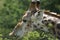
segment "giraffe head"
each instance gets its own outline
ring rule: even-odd
[[[36,4],[36,0],[34,1],[32,0],[31,4],[30,4],[30,9],[28,11],[26,11],[26,14],[22,17],[22,22],[20,22],[15,26],[14,30],[9,34],[11,36],[13,35],[13,36],[19,36],[20,37],[24,36],[25,33],[27,33],[28,31],[33,30],[33,27],[31,25],[34,25],[30,23],[31,20],[34,20],[32,18],[32,16],[35,17],[39,19],[40,16],[40,19],[41,19],[41,16],[43,16],[41,15],[42,13],[40,13],[40,11],[37,11],[36,6],[38,5]],[[38,8],[38,7],[37,7]],[[38,15],[39,15],[39,16]],[[37,16],[38,16],[38,17]]]

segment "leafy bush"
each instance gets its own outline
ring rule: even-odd
[[[39,30],[36,31],[28,32],[28,34],[23,37],[22,40],[59,40],[56,38],[51,34],[50,33]]]

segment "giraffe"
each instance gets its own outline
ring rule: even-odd
[[[24,36],[27,32],[32,31],[35,29],[39,29],[45,31],[45,32],[49,32],[48,29],[45,24],[42,23],[43,18],[43,14],[47,13],[45,12],[40,10],[40,0],[32,0],[28,10],[25,12],[25,15],[23,15],[22,20],[21,22],[18,22],[14,29],[9,35],[12,36],[19,36],[20,38]],[[60,18],[60,16],[52,15],[58,17]],[[52,17],[49,19],[54,19]],[[49,13],[51,12],[46,12]],[[53,14],[48,14],[51,15]]]

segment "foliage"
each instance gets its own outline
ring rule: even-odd
[[[49,10],[53,12],[55,12],[60,13],[60,1],[59,3],[60,0],[41,0],[41,8]]]
[[[26,7],[26,2],[25,4],[23,0],[23,3],[21,0],[21,2],[18,0],[4,0],[7,1],[3,4],[4,8],[1,9],[0,14],[0,26],[4,26],[3,27],[5,26],[7,28],[12,28],[16,25],[18,20],[22,17],[23,14],[26,9],[27,5]]]
[[[38,31],[28,32],[28,34],[24,36],[22,40],[59,40],[56,38],[51,34],[50,33],[39,30],[36,30]]]

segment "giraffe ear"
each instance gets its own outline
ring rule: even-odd
[[[37,8],[35,8],[36,4],[36,0],[32,0],[29,7],[29,10],[33,11]]]
[[[36,6],[39,10],[40,8],[40,0],[37,0],[36,2]]]

